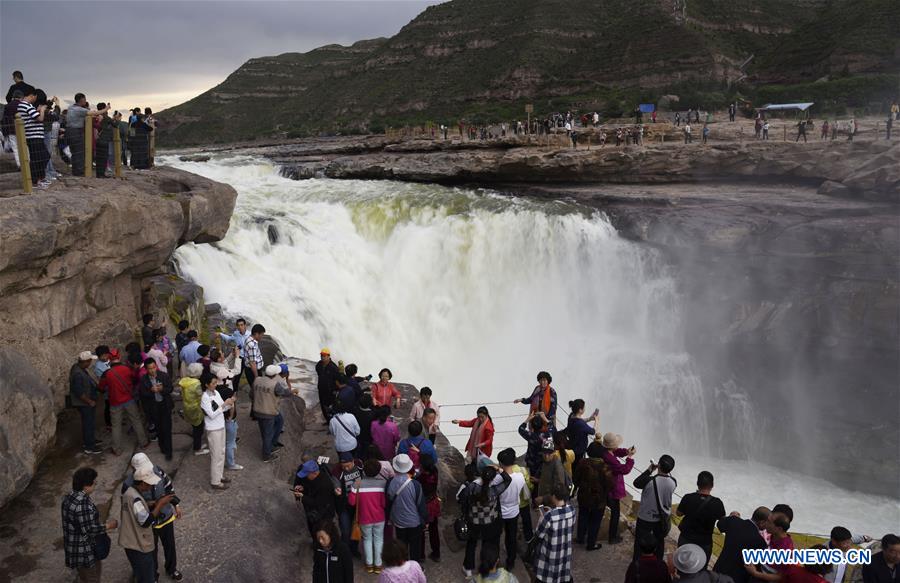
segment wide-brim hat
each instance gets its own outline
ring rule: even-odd
[[[413,462],[407,454],[399,454],[393,458],[392,465],[394,471],[400,474],[405,474],[412,470],[413,466]]]
[[[623,441],[623,437],[619,434],[609,432],[604,434],[602,438],[601,443],[605,448],[610,449],[614,449],[618,448],[622,445]]]
[[[706,555],[703,549],[699,546],[695,544],[686,544],[677,548],[673,558],[673,563],[676,569],[681,572],[687,574],[694,574],[702,570],[707,563]]]

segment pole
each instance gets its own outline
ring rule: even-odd
[[[24,122],[19,114],[16,114],[15,119],[16,141],[19,157],[23,190],[25,194],[32,194],[32,181],[30,167],[30,157],[25,136]]]
[[[93,115],[89,114],[85,119],[84,137],[85,149],[84,155],[85,163],[85,177],[94,177],[92,166],[93,148]]]
[[[783,141],[786,141],[786,125],[783,125]]]
[[[122,151],[121,136],[117,126],[113,131],[114,158],[114,174],[116,178],[122,178]]]
[[[150,133],[149,140],[149,158],[150,158],[149,162],[151,167],[155,167],[155,126],[154,131]]]

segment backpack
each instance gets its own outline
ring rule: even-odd
[[[416,444],[412,441],[413,437],[406,440],[407,444],[407,454],[412,462],[415,469],[420,469],[420,464],[421,450],[419,449],[423,442],[426,438],[421,435],[419,440]],[[412,447],[416,447],[415,451]]]

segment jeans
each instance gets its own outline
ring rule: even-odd
[[[520,507],[520,516],[522,524],[522,531],[525,541],[529,541],[533,536],[533,525],[530,505],[525,507]]]
[[[409,550],[409,556],[410,560],[414,560],[421,563],[423,560],[422,552],[423,548],[423,526],[419,525],[418,527],[406,528],[395,527],[396,538],[406,543]]]
[[[647,533],[653,534],[656,540],[656,547],[655,554],[661,560],[663,559],[665,544],[665,536],[663,533],[663,523],[659,521],[646,521],[638,518],[636,525],[634,536],[634,546],[633,559],[638,559],[641,554],[638,541]]]
[[[264,418],[257,416],[257,421],[260,431],[262,446],[262,454],[264,459],[269,457],[272,453],[274,445],[283,427],[283,418],[279,415],[275,417],[268,417]]]
[[[112,447],[116,450],[121,450],[121,441],[122,415],[127,415],[136,435],[138,447],[144,446],[148,442],[143,426],[138,409],[137,405],[133,400],[121,405],[111,407],[112,429]]]
[[[225,420],[226,440],[225,467],[228,468],[235,466],[234,454],[236,449],[236,441],[238,426],[237,420]]]
[[[365,558],[365,565],[382,566],[382,553],[384,538],[384,532],[385,522],[370,524],[360,525],[362,536],[362,541]]]
[[[587,548],[595,548],[600,527],[604,514],[605,508],[590,508],[580,505],[578,513],[577,532],[576,540],[580,544],[586,541]]]
[[[45,147],[47,150],[47,163],[45,172],[47,177],[54,178],[59,175],[55,169],[52,162],[52,152],[51,135],[45,131],[44,142]]]
[[[174,530],[174,522],[171,522],[161,528],[153,528],[154,540],[155,545],[154,552],[154,561],[158,566],[158,560],[156,557],[161,540],[164,553],[164,566],[166,574],[170,575],[177,570],[177,557]]]
[[[83,448],[90,451],[96,447],[95,437],[96,411],[94,407],[86,406],[77,406],[81,418],[82,432]]]
[[[505,566],[508,571],[512,571],[514,567],[517,553],[517,529],[518,515],[508,519],[503,519],[503,526],[505,534],[506,560]]]
[[[355,508],[348,505],[346,505],[344,509],[340,511],[338,515],[341,539],[348,547],[353,554],[358,554],[358,547],[356,541],[351,540],[352,526],[355,515]]]
[[[499,540],[503,528],[502,521],[498,519],[496,522],[486,525],[476,525],[469,522],[469,537],[466,543],[465,555],[463,565],[465,569],[471,570],[475,568],[475,553],[479,539],[482,539],[482,555],[486,546],[491,545],[499,548]]]
[[[620,516],[620,500],[610,497],[607,498],[607,505],[610,509],[609,530],[609,541],[611,542],[617,538]],[[634,540],[637,540],[636,535]]]
[[[139,551],[130,549],[125,549],[126,555],[132,568],[132,572],[135,583],[155,583],[157,567],[154,552],[143,553]]]

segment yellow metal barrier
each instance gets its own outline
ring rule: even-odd
[[[85,150],[84,155],[85,163],[84,167],[85,177],[93,177],[93,114],[89,114],[85,117],[84,138]]]
[[[118,127],[115,127],[113,133],[114,157],[115,157],[114,166],[114,174],[116,178],[122,178],[122,149],[121,136]]]
[[[26,141],[24,123],[19,114],[16,114],[15,119],[16,141],[19,157],[23,190],[25,194],[32,194],[32,181],[30,165],[30,156]]]

